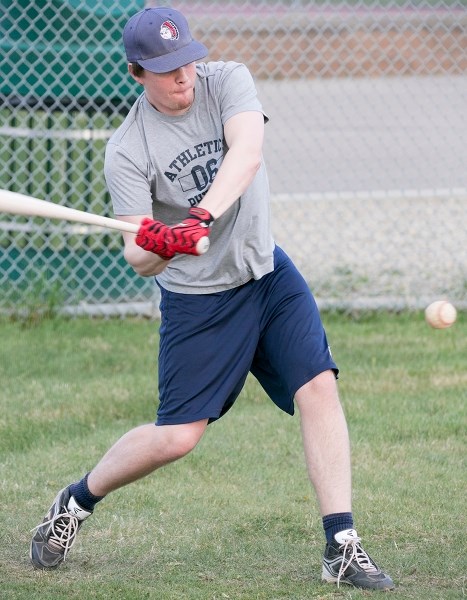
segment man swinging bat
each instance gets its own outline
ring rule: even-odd
[[[230,411],[251,371],[273,402],[289,416],[298,408],[307,467],[319,503],[326,540],[321,577],[328,582],[349,584],[366,589],[392,589],[393,583],[364,550],[354,527],[351,503],[351,477],[347,425],[337,392],[337,367],[332,357],[317,307],[308,286],[284,251],[275,244],[270,229],[268,180],[262,152],[264,126],[266,121],[251,75],[244,65],[233,62],[199,62],[209,51],[192,39],[185,16],[170,8],[148,8],[130,18],[123,33],[129,73],[145,89],[108,143],[104,170],[117,219],[138,225],[138,234],[123,233],[125,259],[142,276],[154,277],[161,293],[161,313],[159,367],[159,400],[156,421],[133,429],[116,442],[90,472],[76,482],[62,488],[32,539],[30,555],[34,567],[47,570],[61,565],[75,541],[78,531],[100,502],[113,491],[150,474],[193,450],[209,425]],[[199,257],[185,251],[196,238],[210,236],[210,249]]]

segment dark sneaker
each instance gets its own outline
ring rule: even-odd
[[[323,561],[322,577],[323,581],[340,584],[341,583],[349,584],[358,588],[378,590],[390,590],[395,588],[394,584],[390,577],[380,570],[375,563],[362,547],[356,531],[350,528],[336,534],[332,543],[326,545]]]
[[[30,549],[30,558],[34,567],[38,569],[50,569],[58,567],[65,559],[69,551],[75,542],[77,533],[83,522],[91,513],[81,508],[70,494],[69,486],[59,492],[42,523],[35,528],[35,533],[32,539]]]

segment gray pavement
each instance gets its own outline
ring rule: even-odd
[[[265,150],[271,184],[273,225],[276,239],[292,256],[318,296],[342,305],[424,306],[437,297],[448,297],[460,306],[467,306],[467,77],[426,77],[418,78],[371,79],[258,83],[258,89],[263,105],[271,120],[267,127]]]
[[[323,193],[397,191],[419,191],[422,197],[436,190],[467,190],[467,76],[439,77],[412,77],[312,80],[282,82],[257,82],[258,91],[265,110],[272,119],[267,127],[265,153],[269,166],[272,193]]]

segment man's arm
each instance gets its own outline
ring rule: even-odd
[[[161,273],[169,261],[162,259],[159,255],[149,252],[138,246],[135,242],[136,237],[135,234],[122,232],[124,243],[124,255],[125,259],[140,276],[147,277]],[[116,216],[117,219],[139,225],[144,218],[148,218],[153,219],[152,215],[142,215],[138,216]]]
[[[225,123],[224,134],[228,149],[220,168],[209,190],[199,205],[210,213],[214,218],[218,218],[232,206],[245,191],[252,181],[261,164],[264,133],[264,115],[260,112],[250,111],[252,112],[243,112],[233,116]]]

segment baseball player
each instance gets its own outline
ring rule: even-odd
[[[125,120],[111,138],[106,149],[105,174],[116,218],[140,225],[138,235],[124,233],[124,257],[139,275],[153,277],[160,289],[159,403],[156,422],[143,425],[124,434],[85,477],[60,491],[32,539],[30,555],[34,568],[51,569],[63,563],[82,525],[102,499],[112,491],[141,478],[189,453],[199,442],[208,424],[217,420],[232,408],[250,371],[274,403],[291,416],[298,407],[308,473],[318,499],[326,540],[322,569],[322,580],[369,589],[393,589],[393,582],[366,553],[354,527],[351,505],[351,481],[348,433],[337,390],[338,369],[332,357],[314,298],[306,283],[284,251],[275,244],[270,229],[268,176],[262,156],[263,132],[267,118],[258,99],[252,77],[244,65],[233,62],[198,62],[209,54],[206,47],[192,38],[186,18],[178,11],[167,7],[144,9],[130,18],[123,31],[129,74],[144,88]]]

